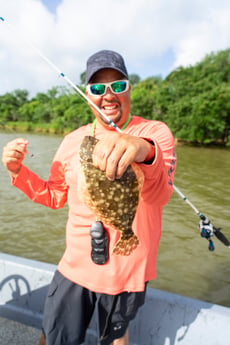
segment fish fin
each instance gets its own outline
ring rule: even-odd
[[[134,233],[132,236],[126,239],[119,239],[119,240],[113,250],[113,253],[117,255],[129,256],[137,247],[139,245],[139,241],[136,235]]]
[[[137,164],[138,163],[133,162],[131,165],[132,168],[135,174],[138,181],[139,197],[141,194],[141,193],[144,181],[144,175],[141,169]]]

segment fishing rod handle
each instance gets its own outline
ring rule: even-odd
[[[220,230],[219,228],[216,228],[213,226],[215,236],[219,239],[222,243],[230,248],[230,243],[228,239],[226,237]]]

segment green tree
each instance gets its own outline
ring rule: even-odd
[[[136,74],[130,74],[129,77],[129,81],[132,86],[133,86],[139,83],[141,80],[140,76]]]
[[[230,49],[207,55],[203,60],[193,66],[186,67],[180,67],[171,72],[164,80],[157,76],[141,80],[137,74],[130,74],[130,81],[132,86],[131,101],[131,112],[136,115],[142,116],[148,119],[158,120],[166,122],[176,137],[192,142],[207,144],[215,142],[230,146]],[[17,121],[32,122],[38,124],[47,123],[58,132],[68,129],[73,129],[92,121],[92,115],[90,107],[77,93],[67,88],[54,87],[45,93],[39,93],[28,101],[28,92],[24,90],[19,90],[0,96],[0,120],[2,124]],[[80,75],[83,92],[85,81],[85,71]]]
[[[159,91],[159,79],[158,81],[155,77],[151,77],[142,81],[137,84],[132,88],[131,99],[131,112],[135,114],[136,115],[141,116],[147,119],[159,119],[158,114],[156,107],[156,101],[157,95]]]
[[[0,96],[0,117],[1,121],[5,122],[10,121],[17,121],[18,119],[18,110],[20,106],[27,102],[28,98],[28,93],[26,90],[22,90],[16,89],[13,93],[9,93],[9,92],[4,95]]]
[[[18,112],[19,116],[18,117],[19,121],[32,122],[34,121],[34,114],[36,113],[38,106],[39,108],[40,102],[36,99],[34,99],[24,104],[18,109]]]
[[[86,71],[85,71],[81,73],[80,76],[80,83],[81,85],[85,85],[86,83]]]

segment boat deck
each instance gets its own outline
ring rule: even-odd
[[[3,345],[38,345],[39,343],[40,338],[41,334],[41,330],[28,326],[25,325],[20,323],[0,317],[0,344]]]

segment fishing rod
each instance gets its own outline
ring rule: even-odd
[[[229,248],[230,248],[230,243],[223,233],[221,232],[221,228],[216,228],[204,214],[200,212],[190,200],[173,184],[174,191],[193,209],[197,216],[199,216],[200,220],[199,226],[200,230],[201,237],[206,238],[209,242],[208,248],[210,251],[214,251],[215,247],[214,246],[213,240],[211,238],[215,235],[223,244]]]
[[[51,68],[57,72],[60,77],[61,77],[87,101],[112,127],[120,133],[122,133],[122,130],[108,117],[102,112],[100,108],[89,99],[84,92],[82,92],[80,88],[73,83],[61,70],[49,59],[35,46],[29,41],[20,35],[14,28],[11,24],[2,17],[0,17],[0,20],[6,24],[9,28],[11,30],[23,41],[39,55]],[[214,251],[214,246],[213,242],[210,238],[214,235],[224,244],[230,248],[230,243],[220,230],[220,228],[216,228],[210,223],[209,219],[202,214],[197,209],[184,195],[175,185],[172,186],[177,193],[194,211],[200,218],[201,220],[200,222],[201,236],[209,240],[209,250]],[[30,156],[33,157],[34,155]]]
[[[109,124],[114,127],[117,131],[121,133],[122,132],[120,128],[105,114],[104,114],[98,106],[92,101],[87,97],[85,93],[81,91],[81,89],[70,80],[53,62],[42,53],[39,49],[17,32],[11,24],[2,17],[0,17],[0,20],[6,24],[10,30],[14,32],[21,40],[31,48],[54,70],[58,73],[59,77],[61,77],[71,86],[93,107],[94,107],[96,111],[98,111],[103,118],[106,119]]]

